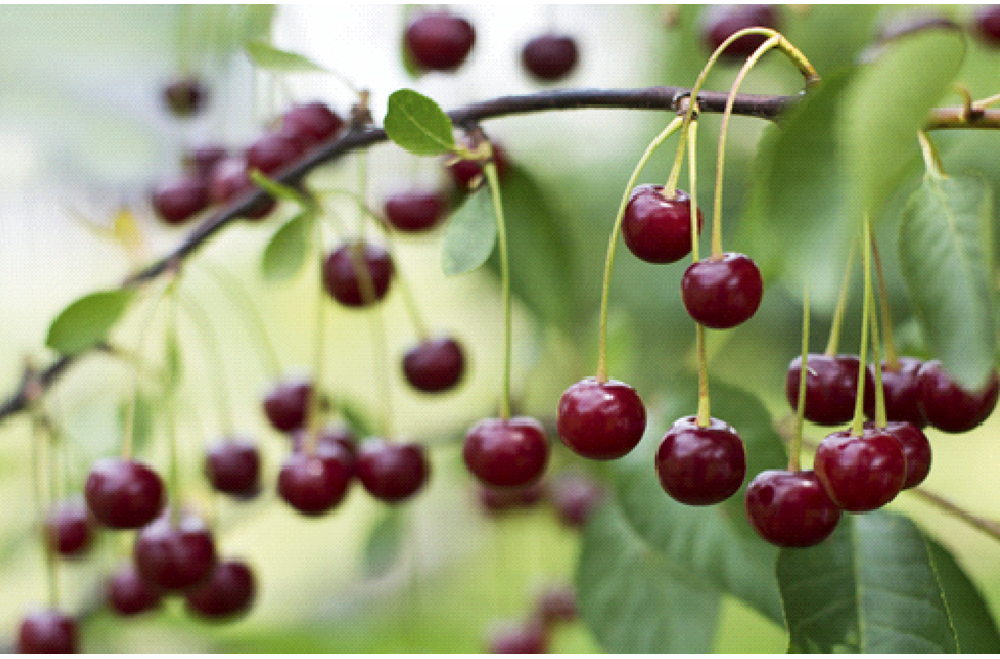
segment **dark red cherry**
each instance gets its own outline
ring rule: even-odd
[[[479,501],[486,512],[490,514],[499,514],[516,509],[532,507],[546,497],[547,489],[544,481],[538,481],[533,484],[518,488],[494,488],[481,485],[478,488]]]
[[[209,576],[216,563],[215,543],[211,532],[200,518],[184,514],[175,522],[168,510],[165,514],[138,532],[133,549],[133,559],[139,575],[151,584],[166,591],[182,591],[201,582]]]
[[[307,419],[312,388],[311,381],[294,379],[278,383],[267,395],[263,402],[263,408],[268,419],[273,427],[282,432],[292,432],[303,427]]]
[[[188,591],[185,595],[186,608],[191,612],[201,617],[212,619],[228,619],[244,614],[251,609],[256,593],[256,581],[253,571],[245,562],[238,560],[226,560],[218,563],[209,578],[203,583]]]
[[[763,288],[761,273],[753,260],[744,255],[735,253],[726,253],[719,259],[707,259],[691,264],[684,273],[681,284],[683,304],[693,319],[707,327],[720,329],[733,327],[744,322],[753,316],[761,303]]]
[[[210,200],[208,184],[203,176],[196,174],[192,174],[166,181],[157,185],[152,194],[152,206],[157,216],[168,224],[182,224],[208,207]]]
[[[65,557],[75,557],[84,554],[91,544],[93,537],[93,520],[85,502],[77,499],[60,502],[50,510],[45,521],[45,533],[46,541],[52,550]]]
[[[883,362],[881,374],[887,420],[895,421],[906,421],[919,428],[925,427],[927,422],[920,407],[917,383],[917,374],[924,362],[919,359],[911,357],[899,357],[896,369],[891,369],[887,362]],[[876,399],[874,384],[874,366],[868,365],[870,386],[866,385],[864,405],[866,416],[870,419],[875,419]]]
[[[829,536],[836,527],[841,515],[841,510],[830,498],[812,471],[791,472],[780,470],[771,470],[760,473],[748,486],[745,495],[745,510],[749,523],[762,538],[775,545],[786,547],[805,547],[817,544]]]
[[[444,392],[454,388],[461,382],[465,371],[465,356],[460,344],[454,339],[447,336],[424,340],[405,353],[402,363],[403,371],[407,382],[416,390],[428,393]]]
[[[725,5],[713,5],[706,8],[702,23],[705,43],[713,53],[724,41],[740,30],[753,27],[767,27],[777,30],[779,23],[775,8],[770,5],[750,5],[729,4]],[[723,53],[724,58],[733,59],[741,59],[749,56],[769,38],[764,35],[746,35],[732,42]]]
[[[95,519],[105,526],[114,529],[136,529],[148,524],[159,515],[165,504],[165,492],[162,480],[155,472],[143,463],[115,458],[106,458],[95,463],[86,481],[84,491],[88,507]]]
[[[490,418],[479,421],[467,433],[463,449],[464,461],[470,472],[486,485],[498,488],[527,486],[541,478],[547,465],[549,452],[548,441],[542,426],[536,419],[521,416],[508,419]]]
[[[348,307],[361,307],[376,303],[384,298],[388,293],[395,271],[391,256],[383,247],[374,244],[352,241],[342,245],[329,254],[324,263],[323,277],[326,290],[334,300]]]
[[[944,369],[940,361],[934,360],[924,364],[918,372],[918,393],[921,409],[930,425],[945,432],[954,433],[966,432],[975,428],[988,418],[996,406],[1000,389],[997,370],[993,370],[987,383],[979,391],[968,391],[959,386]]]
[[[712,418],[709,426],[699,427],[694,416],[678,419],[664,437],[655,457],[655,469],[664,490],[677,501],[690,505],[709,505],[723,501],[738,491],[743,482],[746,470],[744,445],[736,431],[724,421]]]
[[[481,164],[473,160],[460,160],[449,165],[448,169],[455,184],[460,190],[465,191],[477,185],[481,182],[484,175]],[[493,159],[497,172],[498,180],[503,181],[509,168],[509,159],[505,148],[501,145],[494,141],[492,145],[493,153]],[[474,144],[470,137],[466,136],[460,141],[468,148],[473,148]]]
[[[226,205],[234,201],[256,189],[255,185],[250,177],[246,159],[241,156],[225,157],[216,163],[208,177],[209,197],[212,204]],[[249,210],[245,217],[252,220],[262,219],[270,214],[277,204],[273,198],[267,197]]]
[[[258,448],[253,442],[240,438],[227,438],[209,448],[205,467],[206,475],[215,490],[243,498],[255,496],[259,492],[260,458]]]
[[[203,109],[208,97],[208,91],[199,78],[192,76],[187,76],[174,81],[168,84],[163,91],[164,100],[169,111],[178,118],[185,118],[195,115]]]
[[[548,33],[536,37],[527,42],[522,50],[521,57],[523,66],[537,79],[548,82],[555,81],[565,77],[576,67],[579,55],[575,39],[571,36]]]
[[[850,430],[837,431],[825,437],[816,450],[814,461],[814,471],[824,489],[838,507],[851,512],[863,512],[876,509],[892,501],[904,486],[907,473],[905,453],[898,439],[884,430],[870,428],[864,430],[861,436],[853,435]]]
[[[344,125],[343,120],[324,103],[319,101],[315,101],[294,106],[282,116],[282,126],[300,136],[309,148],[332,137],[338,134]]]
[[[811,353],[807,357],[806,398],[804,415],[805,419],[824,426],[843,424],[851,420],[855,412],[860,364],[859,358],[851,355],[839,355],[833,356]],[[799,389],[801,380],[801,356],[797,356],[791,362],[786,373],[785,390],[786,398],[793,410],[798,408]],[[865,392],[871,391],[874,387],[870,373],[866,372]]]
[[[975,27],[978,34],[982,39],[986,43],[993,46],[1000,46],[1000,5],[984,5],[977,9],[974,17]]]
[[[357,439],[351,430],[344,426],[332,426],[318,431],[317,444],[329,443],[339,445],[345,452],[345,458],[349,459],[353,473],[357,455]],[[307,435],[307,430],[301,429],[291,433],[293,451],[299,452],[305,450]]]
[[[51,610],[44,610],[30,613],[22,620],[19,630],[17,648],[17,654],[66,654],[79,652],[78,630],[75,620],[57,611]]]
[[[581,473],[570,471],[561,474],[553,480],[550,486],[550,497],[553,503],[558,519],[563,525],[573,528],[579,528],[585,525],[594,509],[600,504],[605,494],[604,489],[597,481]]]
[[[322,514],[338,505],[346,495],[355,472],[355,459],[353,454],[337,441],[323,442],[317,441],[313,451],[300,450],[289,455],[280,469],[278,480],[278,494],[291,506],[303,514],[313,516]]]
[[[111,578],[108,585],[108,602],[113,611],[120,615],[129,616],[138,614],[159,608],[161,601],[161,590],[141,577],[135,567],[131,564],[121,567]]]
[[[420,13],[409,23],[404,36],[405,45],[408,53],[418,67],[425,70],[452,71],[458,68],[465,60],[475,43],[475,32],[471,24],[465,19],[444,11]]]
[[[436,190],[409,190],[395,193],[386,198],[384,208],[386,219],[395,229],[405,232],[420,232],[429,230],[435,227],[447,213],[448,207],[448,202],[446,197]]]
[[[663,192],[663,186],[645,184],[633,188],[623,218],[621,228],[624,242],[634,255],[644,261],[652,263],[672,263],[681,259],[691,252],[692,242],[691,235],[690,196],[682,190],[675,190],[675,197],[669,200]],[[704,220],[703,213],[698,209],[698,231],[702,228]]]
[[[228,156],[228,150],[224,147],[220,145],[209,144],[196,147],[192,149],[185,155],[184,160],[185,167],[190,171],[197,175],[205,178],[206,184],[209,176],[216,165]]]
[[[577,598],[574,589],[567,585],[550,585],[540,593],[536,601],[536,606],[538,618],[544,626],[550,627],[556,624],[573,622],[578,616]]]
[[[411,443],[397,443],[375,438],[364,440],[359,449],[357,459],[357,474],[364,487],[374,498],[390,503],[401,502],[416,494],[429,479],[431,466],[423,446]]]
[[[908,422],[888,421],[884,430],[895,437],[901,443],[906,459],[906,479],[902,489],[908,489],[920,484],[927,476],[931,467],[932,451],[929,441],[921,429]],[[866,428],[876,428],[874,422],[870,421],[865,423]]]
[[[646,425],[646,415],[645,408],[640,398],[633,388],[614,379],[602,382],[589,378],[571,385],[559,399],[557,428],[561,441],[574,452],[584,457],[603,460],[620,458],[630,452],[641,441]]]
[[[304,152],[304,143],[299,141],[295,136],[276,131],[259,136],[246,150],[245,155],[248,170],[258,169],[265,174],[270,174],[286,167],[302,156]]]
[[[489,643],[488,652],[492,654],[528,654],[547,653],[548,647],[548,640],[545,628],[539,621],[533,620],[507,625],[499,629],[492,634]]]

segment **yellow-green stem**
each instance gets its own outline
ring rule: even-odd
[[[942,161],[936,148],[925,132],[921,130],[917,134],[927,175],[938,179],[943,178],[945,174]]]
[[[324,251],[321,222],[313,222],[313,249],[315,253],[317,277],[315,307],[312,385],[308,401],[306,435],[303,449],[307,455],[312,454],[316,448],[321,427],[321,400],[324,384],[325,349],[325,306],[327,302],[323,275]]]
[[[177,382],[170,382],[166,395],[166,401],[165,410],[169,459],[168,479],[169,485],[169,498],[172,503],[171,508],[171,520],[174,527],[179,526],[181,511],[181,492],[178,441],[176,429],[176,408]],[[168,288],[170,295],[170,303],[168,309],[167,330],[167,342],[176,345],[178,340],[177,323],[177,315],[178,299],[175,279]]]
[[[696,322],[696,349],[698,357],[698,406],[696,422],[698,427],[709,427],[711,423],[710,401],[706,351],[705,326]]]
[[[870,325],[872,349],[872,359],[874,366],[874,381],[876,406],[875,423],[878,428],[885,428],[887,421],[885,406],[884,392],[882,384],[882,375],[879,334],[878,329],[878,315],[874,307],[873,292],[870,287],[865,293],[870,299],[869,304],[871,308]],[[861,369],[864,370],[864,364]]]
[[[369,317],[371,326],[370,334],[372,338],[375,376],[378,380],[381,394],[383,411],[382,422],[382,435],[387,441],[391,441],[394,436],[394,410],[389,362],[387,352],[387,335],[382,308],[373,310]]]
[[[804,292],[802,331],[801,364],[799,387],[796,410],[796,419],[789,452],[788,471],[795,473],[799,472],[801,468],[801,459],[802,437],[806,400],[809,344],[810,314],[809,289],[806,284]]]
[[[856,243],[852,241],[848,256],[840,291],[832,320],[828,341],[824,355],[832,357],[837,354],[839,347],[839,340],[848,296],[849,286],[853,265],[853,261],[856,248]]]
[[[863,312],[861,338],[859,353],[859,369],[855,411],[851,429],[852,435],[859,436],[863,435],[864,413],[864,399],[867,362],[867,357],[869,320],[871,312],[871,298],[868,292],[871,288],[870,229],[870,222],[866,214],[863,224],[863,239],[862,243],[863,255],[864,285]]]
[[[512,357],[512,316],[509,262],[507,239],[498,177],[495,164],[492,159],[492,145],[490,145],[490,159],[484,164],[483,168],[490,190],[497,226],[497,240],[501,264],[501,276],[502,302],[504,317],[504,360],[502,382],[500,417],[505,420],[511,417],[511,405],[510,401]]]
[[[690,122],[687,129],[689,174],[689,204],[691,231],[691,244],[692,264],[699,261],[699,236],[697,194],[697,167],[696,158],[697,114],[694,119]]]

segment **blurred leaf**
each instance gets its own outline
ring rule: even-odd
[[[264,251],[261,263],[262,274],[266,280],[280,280],[289,278],[299,273],[311,251],[311,241],[314,216],[311,211],[304,211],[291,218],[274,232]]]
[[[76,300],[59,313],[49,326],[46,342],[46,346],[65,355],[73,355],[84,351],[105,340],[108,334],[128,308],[135,296],[135,291],[130,289],[117,289],[92,293]]]
[[[941,653],[957,652],[956,638],[943,591],[923,536],[914,524],[905,518],[882,512],[847,517],[828,539],[814,547],[782,549],[779,555],[777,569],[790,639],[789,652]]]
[[[249,176],[254,183],[273,196],[279,199],[287,200],[297,204],[301,207],[305,207],[307,203],[302,192],[295,188],[282,183],[268,177],[257,169],[250,169]]]
[[[450,276],[468,272],[481,266],[489,257],[495,247],[497,236],[497,222],[489,189],[484,187],[467,197],[460,207],[450,215],[444,233],[442,250],[442,268],[445,275]]]
[[[405,520],[399,508],[393,507],[386,507],[382,517],[370,528],[364,547],[363,557],[364,572],[367,577],[374,577],[381,576],[390,570],[398,560],[405,532]]]
[[[973,654],[995,654],[1000,652],[1000,635],[989,607],[983,596],[957,563],[955,557],[943,546],[931,538],[925,537],[933,566],[943,591],[948,610],[958,641],[958,648],[962,653]]]
[[[280,73],[309,72],[328,72],[325,68],[317,64],[304,55],[279,49],[261,40],[252,39],[244,43],[244,49],[256,67]]]
[[[933,353],[939,357],[948,372],[965,388],[977,391],[986,383],[993,369],[996,350],[996,308],[991,283],[992,279],[991,246],[992,201],[990,191],[981,179],[970,177],[954,178],[929,175],[924,177],[923,184],[911,197],[903,213],[899,244],[901,264],[923,333]]]
[[[357,437],[362,438],[372,436],[376,434],[376,428],[375,424],[363,406],[352,400],[348,400],[341,398],[337,398],[334,402],[335,410],[343,419],[346,424],[355,435]]]
[[[455,145],[452,122],[435,101],[412,90],[402,88],[392,93],[388,100],[388,110],[384,122],[384,127],[391,140],[413,154],[424,156],[442,155],[454,151]]]
[[[165,386],[168,391],[174,391],[180,382],[182,377],[182,362],[178,337],[176,331],[172,332],[168,332],[166,339],[165,360]]]
[[[828,4],[801,5],[794,7],[783,5],[785,27],[781,30],[789,40],[804,52],[818,72],[825,78],[838,69],[854,64],[860,51],[871,43],[871,36],[875,31],[873,24],[881,11],[881,6],[874,4]],[[852,29],[831,29],[831,26],[843,26],[850,25]]]
[[[582,616],[604,650],[614,653],[706,653],[711,650],[717,624],[720,601],[719,592],[694,580],[691,575],[636,535],[613,502],[607,502],[595,511],[583,530],[576,580],[577,595]]]

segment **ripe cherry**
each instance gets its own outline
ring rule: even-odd
[[[228,156],[228,151],[224,146],[213,144],[208,144],[195,147],[184,156],[184,165],[188,170],[206,179],[206,183],[209,176],[216,165]]]
[[[905,485],[907,470],[905,453],[898,439],[884,430],[867,427],[860,436],[853,435],[850,430],[837,431],[825,437],[816,450],[814,461],[814,472],[827,493],[839,508],[852,512],[863,512],[876,509],[892,501]]]
[[[785,547],[805,547],[817,544],[829,536],[836,527],[841,515],[841,510],[829,497],[813,471],[792,472],[780,470],[770,470],[761,473],[748,485],[744,500],[747,519],[756,532],[764,539],[773,544]]]
[[[579,55],[576,42],[571,36],[548,33],[536,37],[527,42],[522,50],[521,57],[523,66],[535,77],[543,81],[549,82],[558,80],[565,77],[576,67]]]
[[[297,105],[286,111],[282,117],[282,127],[299,136],[309,148],[338,134],[344,125],[343,120],[324,103],[319,101],[315,101]]]
[[[120,615],[129,616],[138,614],[159,608],[161,601],[161,591],[155,586],[140,576],[133,564],[121,567],[111,578],[108,585],[108,602],[113,611]]]
[[[357,439],[351,430],[345,426],[332,426],[318,431],[317,444],[329,443],[338,445],[344,452],[344,458],[350,462],[350,467],[353,475],[357,456]],[[298,452],[305,450],[305,443],[308,435],[306,430],[301,429],[291,433],[293,451]]]
[[[90,547],[93,536],[93,520],[85,502],[75,499],[62,502],[53,507],[47,515],[44,528],[46,541],[52,550],[65,557],[74,557],[82,555]]]
[[[152,206],[157,216],[168,224],[182,224],[208,207],[210,201],[209,188],[205,178],[201,175],[193,174],[166,181],[157,185],[152,194]]]
[[[578,615],[577,599],[574,589],[567,585],[560,585],[547,586],[539,595],[536,602],[538,618],[544,626],[549,627],[561,623],[568,623],[574,621]]]
[[[291,432],[304,426],[308,414],[310,398],[312,394],[312,383],[306,380],[294,379],[278,383],[267,395],[263,402],[265,414],[273,427],[282,432]]]
[[[985,386],[977,391],[968,391],[959,386],[944,369],[940,361],[934,360],[925,363],[919,370],[917,376],[918,395],[921,409],[930,425],[945,432],[954,433],[966,432],[975,428],[988,418],[996,406],[1000,389],[1000,381],[994,368]]]
[[[707,259],[691,264],[684,273],[681,284],[683,304],[693,319],[707,327],[719,329],[734,327],[746,321],[754,315],[760,304],[763,292],[763,283],[760,271],[753,260],[742,254],[726,253],[719,259]]]
[[[558,433],[563,444],[579,455],[592,459],[606,460],[619,458],[630,452],[641,441],[646,425],[646,411],[641,399],[632,387],[615,380],[599,382],[591,377],[574,384],[563,393],[558,404]]]
[[[458,68],[465,60],[475,43],[475,31],[471,24],[463,18],[444,11],[421,13],[410,22],[405,32],[404,41],[407,52],[419,68],[427,70],[452,71]]]
[[[180,118],[187,118],[200,112],[207,101],[208,91],[199,78],[192,76],[187,76],[169,83],[163,90],[164,101],[172,114]]]
[[[666,433],[655,457],[655,466],[662,488],[677,501],[690,505],[709,505],[723,501],[738,491],[743,482],[746,470],[744,445],[736,431],[724,421],[712,418],[708,426],[700,428],[694,416],[678,419]]]
[[[247,440],[237,437],[225,439],[210,448],[207,456],[205,468],[207,477],[215,490],[243,498],[254,497],[259,491],[260,461],[259,452],[255,444]]]
[[[256,187],[250,177],[246,159],[242,156],[233,156],[220,159],[212,169],[208,177],[209,197],[212,204],[228,204],[253,191]],[[253,206],[245,215],[248,219],[255,220],[263,219],[271,213],[277,205],[276,201],[268,196]]]
[[[455,339],[448,337],[441,337],[422,341],[407,352],[401,362],[406,381],[416,390],[428,393],[437,393],[451,390],[460,383],[465,371],[465,356],[460,344]]]
[[[917,383],[917,373],[924,363],[921,359],[910,357],[899,357],[897,369],[892,369],[887,362],[883,362],[881,374],[883,388],[886,416],[889,421],[906,421],[919,428],[926,427],[927,421],[920,406]],[[874,385],[874,366],[869,366],[869,382],[866,386],[864,403],[866,416],[870,419],[875,419],[876,399]]]
[[[461,160],[448,165],[448,169],[455,184],[460,190],[465,191],[478,186],[482,181],[484,174],[480,163],[473,160]],[[501,145],[492,141],[493,160],[497,173],[498,180],[503,181],[509,168],[509,158],[505,148]],[[473,148],[475,144],[470,136],[463,136],[462,143],[468,148]]]
[[[165,492],[162,480],[154,471],[144,464],[136,461],[107,458],[95,463],[86,481],[84,491],[88,507],[95,519],[105,526],[115,529],[136,529],[148,524],[159,515],[165,504]]]
[[[555,478],[549,488],[551,497],[558,519],[563,525],[573,528],[579,528],[585,525],[594,509],[598,506],[604,497],[604,488],[596,481],[581,473],[569,471],[561,474]]]
[[[977,9],[974,19],[976,30],[979,35],[985,43],[994,46],[1000,46],[1000,5],[984,5]]]
[[[344,446],[334,441],[326,442],[317,441],[313,451],[299,450],[289,455],[280,469],[278,480],[278,494],[291,506],[302,514],[313,516],[321,514],[338,505],[346,495],[355,472],[355,457]]]
[[[921,429],[908,422],[896,421],[888,421],[884,430],[895,437],[901,443],[906,459],[906,478],[902,489],[908,489],[920,484],[927,476],[931,467],[932,452],[930,444],[926,436]],[[876,428],[874,422],[870,421],[865,424],[866,428]]]
[[[532,507],[546,497],[548,490],[544,481],[537,481],[530,485],[517,488],[496,488],[479,485],[478,490],[478,498],[485,511],[489,514],[500,514],[515,509]]]
[[[547,653],[548,641],[544,626],[539,621],[530,620],[525,622],[507,625],[494,632],[490,637],[488,652],[492,654],[530,654]]]
[[[623,217],[621,229],[625,244],[636,257],[651,263],[674,263],[691,252],[692,242],[691,235],[690,196],[682,190],[675,190],[674,199],[668,199],[661,186],[646,184],[633,188]],[[698,209],[698,231],[702,228],[704,220],[703,213]]]
[[[185,594],[186,608],[191,612],[204,618],[215,619],[232,618],[246,613],[252,606],[256,593],[256,580],[251,567],[241,560],[227,560],[217,564],[210,577],[205,582],[189,591]]]
[[[324,283],[326,290],[334,300],[348,307],[364,307],[382,300],[388,293],[395,270],[390,254],[382,247],[374,244],[357,241],[352,241],[342,245],[328,255],[324,263],[323,272]]]
[[[79,652],[78,641],[78,632],[75,620],[57,611],[51,610],[41,610],[28,615],[22,620],[19,630],[17,648],[17,652],[21,654],[66,654]]]
[[[198,517],[183,514],[175,523],[169,511],[137,533],[133,550],[133,558],[139,575],[153,585],[167,591],[182,591],[199,583],[208,577],[216,564],[215,543],[211,532]]]
[[[396,503],[406,500],[418,492],[430,477],[430,464],[423,446],[411,443],[391,443],[381,439],[368,439],[360,445],[357,460],[357,474],[364,487],[374,498],[390,503]]]
[[[259,136],[245,151],[246,166],[248,170],[258,169],[265,174],[271,174],[288,166],[302,156],[305,150],[305,142],[297,139],[296,135],[276,131]]]
[[[387,197],[384,207],[386,219],[395,229],[405,232],[420,232],[429,230],[435,227],[446,214],[448,209],[448,199],[437,190],[407,190],[395,193]]]
[[[703,30],[704,40],[709,49],[714,52],[725,40],[740,30],[753,27],[767,27],[777,30],[779,25],[778,17],[775,8],[770,5],[713,5],[706,8],[703,18]],[[748,57],[769,38],[764,35],[746,35],[732,42],[723,53],[724,58],[739,59]]]
[[[464,461],[470,472],[486,485],[499,488],[528,486],[540,479],[547,465],[549,453],[548,441],[542,425],[533,418],[520,416],[507,419],[491,418],[481,420],[470,429],[466,435],[463,451]]]
[[[808,354],[807,359],[806,396],[804,415],[805,419],[824,426],[843,424],[853,418],[856,403],[858,379],[861,366],[858,357],[849,355]],[[793,409],[797,409],[801,376],[801,356],[797,356],[791,362],[786,373],[785,390],[786,398]],[[866,371],[865,392],[873,390],[874,386],[871,374]]]

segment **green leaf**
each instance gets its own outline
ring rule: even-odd
[[[49,327],[45,346],[66,355],[73,355],[87,350],[106,339],[109,332],[127,310],[135,295],[135,291],[128,289],[116,289],[88,294],[73,302],[57,315]]]
[[[577,595],[581,613],[588,627],[606,651],[614,653],[706,653],[711,651],[719,614],[720,598],[719,593],[699,583],[661,552],[644,542],[629,525],[614,502],[607,502],[595,510],[583,531],[576,580]]]
[[[165,386],[168,391],[174,391],[180,382],[182,375],[182,361],[178,337],[176,332],[169,332],[166,338],[165,361]]]
[[[280,199],[284,199],[295,203],[302,207],[306,206],[307,202],[300,190],[284,184],[268,177],[257,169],[252,169],[249,173],[251,180],[258,186],[275,197]]]
[[[454,151],[455,145],[452,122],[435,101],[412,90],[400,89],[390,95],[388,102],[388,111],[384,121],[384,127],[391,140],[413,154],[424,156],[442,155]]]
[[[888,42],[875,56],[875,61],[863,68],[849,93],[841,120],[845,162],[850,169],[855,189],[855,207],[850,217],[859,221],[867,211],[874,220],[879,216],[884,204],[908,171],[920,159],[916,134],[926,123],[930,111],[950,88],[961,67],[965,49],[965,39],[960,29],[928,28]]]
[[[924,537],[916,526],[906,518],[882,512],[844,518],[830,538],[811,548],[782,549],[778,557],[777,570],[790,638],[789,652],[953,653],[958,651],[955,633],[942,588]]]
[[[467,197],[463,203],[449,218],[443,235],[442,267],[445,275],[450,276],[465,273],[480,267],[489,257],[495,247],[497,236],[496,218],[489,189],[484,187]]]
[[[928,175],[909,200],[902,217],[899,243],[901,266],[925,338],[931,351],[940,357],[946,370],[966,389],[977,390],[985,385],[994,366],[997,328],[995,303],[991,283],[992,276],[991,245],[992,200],[990,191],[982,180],[971,177],[953,178]]]
[[[948,609],[957,636],[960,652],[970,654],[995,654],[1000,652],[1000,633],[987,603],[980,592],[960,567],[950,552],[939,543],[930,538],[925,538],[932,562],[943,590]]]
[[[386,509],[385,513],[371,528],[365,543],[363,555],[364,572],[367,577],[376,577],[385,574],[398,560],[405,532],[405,519],[398,508],[391,507]]]
[[[283,280],[294,276],[300,272],[311,251],[311,240],[314,217],[311,212],[305,211],[294,216],[274,232],[264,251],[261,263],[262,273],[266,280]]]
[[[325,68],[317,64],[302,54],[281,50],[263,41],[254,39],[246,42],[244,48],[248,56],[256,67],[282,73],[307,72],[328,72]]]

